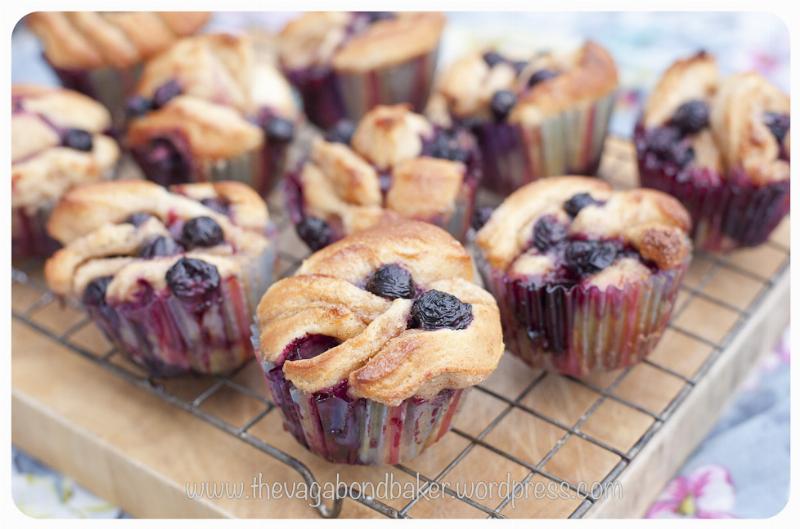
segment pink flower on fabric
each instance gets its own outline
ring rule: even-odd
[[[734,517],[731,513],[735,500],[735,492],[732,480],[729,473],[725,468],[718,465],[706,465],[698,468],[686,476],[679,476],[669,483],[658,499],[649,510],[646,517],[651,518],[696,518],[700,519],[719,518],[730,518]]]

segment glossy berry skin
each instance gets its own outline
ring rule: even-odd
[[[603,203],[593,198],[589,193],[577,193],[564,203],[563,207],[567,214],[574,218],[584,208],[588,206]]]
[[[146,153],[144,154],[142,163],[146,165],[149,178],[163,185],[169,185],[177,183],[186,182],[191,171],[191,163],[169,138],[154,138],[148,145]]]
[[[337,143],[350,144],[352,137],[355,132],[356,128],[355,124],[351,121],[346,119],[343,119],[338,121],[335,125],[328,130],[325,135],[325,140],[329,142]]]
[[[459,145],[458,138],[455,132],[445,130],[441,130],[437,132],[432,141],[424,150],[426,154],[434,157],[453,161],[466,162],[469,156],[466,150]]]
[[[499,53],[495,51],[488,51],[483,54],[482,58],[486,65],[490,68],[492,68],[497,65],[506,62],[506,58]]]
[[[167,104],[172,99],[182,93],[182,89],[177,80],[170,80],[157,88],[154,93],[152,99],[152,107],[156,109],[160,108]]]
[[[768,127],[778,143],[783,143],[785,137],[790,128],[790,116],[787,114],[782,114],[769,112],[765,112],[763,120],[764,124]]]
[[[692,134],[696,133],[709,126],[709,109],[707,103],[701,100],[691,100],[680,105],[674,113],[671,119],[671,123],[681,131],[683,135]]]
[[[294,123],[288,119],[276,116],[273,116],[266,124],[265,129],[265,133],[269,141],[275,143],[288,143],[294,138]]]
[[[183,249],[180,245],[178,245],[171,237],[159,236],[154,239],[142,247],[139,251],[139,257],[146,259],[151,259],[157,257],[170,256],[182,253]]]
[[[687,142],[682,140],[681,131],[676,127],[670,126],[655,128],[649,131],[646,139],[649,150],[662,162],[670,162],[674,163],[681,168],[689,164],[694,158],[694,150]]]
[[[131,97],[127,102],[126,107],[126,115],[131,118],[141,117],[153,109],[153,105],[151,100],[139,95]]]
[[[112,276],[105,276],[96,278],[89,282],[85,288],[82,297],[82,301],[85,305],[97,307],[104,305],[106,302],[105,297],[108,286],[112,279]]]
[[[86,152],[92,151],[93,147],[93,139],[92,134],[85,130],[75,128],[65,129],[62,138],[62,145],[69,148]]]
[[[309,247],[313,251],[318,250],[328,245],[331,241],[331,230],[329,224],[325,221],[319,218],[311,216],[306,216],[296,226],[296,230],[298,235]]]
[[[153,216],[147,213],[139,212],[131,215],[124,221],[129,223],[136,227],[137,227],[143,224]]]
[[[201,216],[188,220],[184,225],[181,233],[180,242],[188,249],[192,249],[198,247],[211,247],[220,244],[224,239],[224,234],[222,229],[218,223],[212,218],[205,216]]]
[[[511,90],[497,90],[492,96],[490,103],[490,107],[493,115],[496,120],[501,121],[506,118],[518,100],[516,96]]]
[[[567,227],[561,223],[552,215],[546,215],[537,220],[534,226],[533,233],[533,246],[541,252],[545,252],[565,239],[568,233]]]
[[[217,268],[208,262],[193,258],[182,257],[167,271],[166,278],[168,287],[177,298],[184,300],[196,300],[218,289],[220,285],[220,278]]]
[[[603,241],[576,240],[568,242],[564,252],[564,257],[567,268],[576,275],[581,276],[596,273],[610,266],[616,259],[618,250],[616,245],[613,242]]]
[[[472,227],[476,230],[480,230],[489,220],[495,208],[489,207],[480,207],[475,209],[472,216],[471,223]]]
[[[366,290],[376,295],[389,299],[396,299],[400,298],[411,299],[415,296],[415,287],[413,279],[409,271],[396,264],[388,264],[377,269],[370,277],[365,286]]]
[[[528,80],[527,85],[529,89],[540,83],[547,80],[557,77],[559,73],[552,70],[544,69],[535,71]]]
[[[429,290],[417,298],[412,305],[411,312],[410,327],[426,330],[448,329],[461,330],[467,328],[472,320],[472,305],[462,302],[456,297],[450,294],[436,290]]]

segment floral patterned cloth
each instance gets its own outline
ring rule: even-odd
[[[754,13],[639,13],[452,13],[442,49],[442,63],[447,63],[464,50],[492,42],[502,48],[561,49],[573,47],[586,38],[595,39],[609,48],[619,64],[622,87],[611,130],[619,136],[629,136],[647,91],[672,60],[703,48],[717,55],[724,73],[752,69],[760,71],[777,84],[788,90],[789,51],[787,27],[773,15]],[[788,334],[779,348],[765,359],[714,429],[648,512],[649,517],[768,517],[780,511],[788,497],[789,469],[789,354]],[[61,517],[120,517],[122,512],[18,451],[12,450],[13,465],[12,493],[19,508],[32,516]],[[21,25],[14,31],[12,73],[13,82],[55,83],[55,79],[42,61],[37,41]],[[211,22],[212,30],[277,29],[292,13],[218,13]],[[744,454],[758,454],[758,457],[740,457]]]

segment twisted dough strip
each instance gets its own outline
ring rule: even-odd
[[[443,230],[425,223],[403,221],[396,224],[365,231],[329,246],[306,260],[296,275],[276,283],[263,297],[258,308],[258,320],[261,328],[259,355],[263,361],[282,365],[286,378],[302,391],[315,392],[335,385],[342,380],[347,380],[349,394],[393,406],[412,396],[430,398],[446,388],[464,388],[483,381],[496,367],[504,348],[496,302],[487,292],[470,282],[472,275],[471,261],[463,248]],[[411,272],[416,284],[423,289],[434,289],[451,294],[472,306],[473,320],[465,330],[441,329],[431,331],[407,328],[413,301],[406,299],[386,300],[357,286],[381,265],[398,263]],[[342,343],[315,357],[301,360],[286,360],[287,349],[297,340],[310,335],[323,335],[337,338]]]

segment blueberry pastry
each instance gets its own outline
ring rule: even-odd
[[[46,224],[50,213],[61,195],[74,186],[96,181],[111,176],[119,156],[119,149],[115,141],[104,133],[111,125],[109,112],[101,105],[89,98],[71,90],[48,88],[30,85],[14,85],[12,89],[11,149],[12,254],[14,258],[50,255],[57,247],[57,243],[47,235]]]
[[[513,193],[491,214],[475,236],[478,266],[485,283],[498,301],[508,349],[531,365],[577,376],[600,370],[611,370],[630,365],[640,360],[654,348],[669,320],[682,278],[690,260],[691,244],[687,234],[690,224],[688,213],[675,198],[654,190],[614,191],[602,180],[584,177],[554,177],[524,186]]]
[[[370,108],[380,104],[410,103],[415,111],[421,111],[427,103],[435,69],[439,42],[445,23],[444,15],[438,13],[332,12],[314,12],[305,14],[287,24],[279,36],[280,60],[285,72],[302,96],[306,113],[312,122],[326,129],[332,127],[341,119],[359,120]]]
[[[264,201],[250,188],[238,182],[200,183],[172,186],[171,191],[150,182],[129,180],[88,185],[68,191],[54,211],[48,225],[49,234],[65,246],[46,262],[45,276],[49,286],[57,295],[77,299],[118,349],[157,377],[190,372],[209,374],[229,372],[252,357],[251,324],[256,305],[271,281],[275,252],[275,239]]]
[[[41,39],[45,58],[65,87],[81,92],[100,101],[111,111],[115,123],[120,124],[124,116],[125,99],[133,89],[138,78],[143,61],[172,45],[177,39],[198,32],[209,19],[210,13],[190,12],[35,12],[26,17],[27,26]]]
[[[542,177],[567,174],[594,174],[599,164],[618,85],[618,75],[615,63],[608,51],[598,44],[590,41],[570,54],[539,53],[529,58],[515,59],[491,50],[462,57],[449,67],[440,78],[429,109],[430,116],[437,122],[468,127],[475,133],[481,149],[485,187],[504,195],[525,184]]]
[[[331,462],[354,464],[392,464],[412,459],[447,432],[464,390],[485,380],[495,369],[504,350],[497,305],[492,296],[472,282],[472,261],[462,246],[439,227],[413,221],[401,221],[385,227],[370,229],[337,242],[307,258],[295,275],[273,284],[259,304],[257,320],[260,331],[258,357],[262,363],[273,402],[282,410],[285,428],[306,448]]]
[[[313,251],[347,235],[400,217],[426,221],[444,228],[457,238],[463,240],[470,223],[476,188],[480,179],[480,160],[474,140],[467,132],[450,130],[435,126],[422,116],[411,111],[404,105],[375,107],[356,126],[343,120],[314,143],[307,161],[287,178],[286,193],[289,212],[298,234]]]
[[[127,136],[127,144],[147,178],[164,185],[193,181],[238,180],[247,183],[266,196],[283,171],[288,149],[293,139],[299,114],[289,84],[273,66],[254,57],[254,44],[248,37],[222,34],[187,37],[146,63],[135,96],[128,100],[127,110],[130,121]]]
[[[662,76],[650,97],[635,132],[635,139],[641,184],[674,195],[690,211],[694,226],[692,234],[697,247],[712,251],[728,251],[741,247],[757,246],[767,240],[774,229],[789,211],[790,141],[789,97],[756,73],[743,73],[721,78],[714,57],[702,52],[688,58],[676,61]]]

